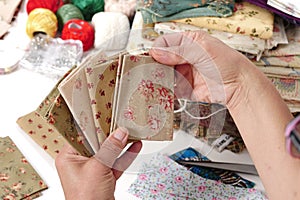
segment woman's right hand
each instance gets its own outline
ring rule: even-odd
[[[168,65],[173,65],[183,76],[178,76],[176,82],[178,89],[175,95],[180,96],[189,97],[195,100],[209,102],[221,103],[226,105],[237,126],[246,145],[248,151],[258,171],[267,193],[270,199],[299,199],[300,171],[299,173],[300,160],[293,159],[285,150],[285,144],[284,131],[286,126],[293,117],[290,112],[286,104],[270,80],[253,64],[243,55],[227,46],[217,39],[202,31],[196,32],[187,32],[164,35],[160,37],[155,41],[150,53],[153,58],[159,62]],[[186,83],[190,84],[190,91],[188,88]]]
[[[176,66],[176,71],[179,71],[183,76],[177,76],[176,85],[178,87],[175,91],[176,95],[190,98],[194,100],[224,104],[228,106],[235,106],[241,98],[240,91],[246,90],[245,79],[262,74],[247,58],[238,52],[232,49],[219,40],[214,38],[204,31],[196,31],[194,32],[187,32],[163,35],[156,40],[150,52],[150,54],[154,59],[163,64]]]

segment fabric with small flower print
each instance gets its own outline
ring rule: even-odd
[[[17,123],[22,130],[32,139],[46,152],[53,158],[55,159],[58,154],[60,150],[64,145],[67,142],[65,138],[60,135],[60,133],[49,124],[45,122],[45,121],[37,112],[33,111],[33,112],[27,114],[19,118],[18,117]]]
[[[89,88],[93,87],[93,83],[87,83],[86,71],[90,70],[92,66],[102,62],[107,58],[106,54],[101,51],[85,59],[77,68],[58,85],[58,89],[63,97],[69,108],[73,116],[85,137],[89,143],[94,152],[96,152],[99,150],[101,141],[103,140],[101,133],[97,131],[94,120],[93,113],[91,105],[91,101],[89,93]]]
[[[275,86],[275,87],[281,96],[285,101],[291,112],[300,112],[300,68],[285,67],[275,66],[259,66],[258,64],[257,68],[263,72],[267,77]]]
[[[92,109],[93,118],[97,133],[100,144],[103,142],[110,133],[111,129],[112,117],[112,108],[114,92],[115,92],[117,71],[118,67],[118,57],[116,57],[102,62],[104,63],[99,63],[88,66],[85,70],[85,74],[87,81],[87,86],[90,99],[89,105]]]
[[[288,56],[264,56],[258,61],[253,61],[254,64],[260,66],[274,66],[285,67],[289,67],[300,68],[300,55],[290,55]]]
[[[215,17],[198,17],[188,18],[173,20],[171,20],[175,22],[189,24],[205,28],[213,29],[217,30],[240,34],[247,35],[264,39],[268,39],[272,37],[273,33],[274,15],[266,9],[262,8],[247,2],[240,2],[235,4],[234,12],[232,16],[227,17],[223,18]]]
[[[259,66],[265,66],[282,67],[286,68],[287,67],[299,69],[300,67],[300,27],[291,25],[286,30],[287,37],[288,41],[288,44],[280,44],[275,48],[271,50],[265,51],[263,55],[259,61],[253,61],[253,63]]]
[[[115,126],[122,126],[128,129],[130,134],[129,139],[132,140],[142,139],[153,140],[173,140],[173,121],[174,99],[174,69],[169,66],[163,65],[154,61],[152,57],[145,55],[132,55],[128,54],[123,56],[119,79],[117,93],[115,97],[116,100],[114,104],[115,108],[114,123]]]
[[[61,134],[69,143],[72,146],[79,152],[83,155],[91,156],[93,151],[90,146],[74,118],[69,108],[64,99],[60,93],[57,86],[61,82],[62,78],[53,88],[50,92],[38,107],[35,111],[46,121],[44,122],[49,124]]]
[[[143,16],[143,20],[145,24],[160,22],[191,17],[207,16],[226,17],[232,15],[233,8],[234,2],[233,0],[218,0],[214,1],[204,0],[201,1],[197,0],[187,0],[183,1],[179,0],[170,0],[166,1],[156,0],[138,0],[137,3],[137,10],[141,12]]]
[[[195,199],[215,200],[219,199],[236,200],[266,200],[267,198],[263,192],[252,188],[241,188],[223,184],[219,181],[205,179],[191,172],[184,167],[179,165],[171,159],[161,154],[156,154],[148,163],[144,163],[138,174],[136,179],[128,189],[129,193],[139,198],[147,200],[161,200],[168,199],[172,200],[185,199]]]
[[[287,43],[285,44],[280,44],[275,48],[268,50],[266,50],[263,54],[263,56],[283,56],[300,55],[300,26],[293,25],[289,25],[287,29],[286,30]]]
[[[11,139],[10,137],[0,138],[0,199],[6,200],[10,200],[12,199],[16,200],[23,199],[32,199],[38,197],[43,190],[47,189],[47,185],[45,184],[43,180],[40,176],[26,159]]]
[[[20,127],[25,132],[38,144],[48,153],[54,158],[56,157],[63,145],[67,142],[75,148],[81,155],[90,156],[92,155],[92,151],[84,136],[80,130],[71,113],[66,103],[58,90],[57,85],[66,77],[63,77],[53,88],[45,98],[40,104],[36,110],[25,115],[17,119],[17,123]],[[67,72],[66,76],[69,74]],[[70,69],[73,70],[74,68]]]
[[[265,50],[265,40],[260,38],[250,36],[236,33],[231,33],[212,29],[208,29],[189,24],[180,23],[174,22],[162,22],[160,23],[155,23],[154,29],[157,33],[161,35],[163,34],[179,32],[194,31],[200,31],[198,30],[204,31],[208,33],[212,36],[219,39],[220,40],[229,46],[239,51],[257,55]]]

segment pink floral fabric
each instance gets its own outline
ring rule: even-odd
[[[132,55],[128,54],[123,56],[123,62],[121,68],[121,75],[118,81],[118,91],[115,97],[115,104],[116,108],[114,121],[116,126],[122,126],[128,128],[130,133],[130,139],[165,140],[171,140],[173,137],[173,132],[174,88],[174,72],[173,68],[155,62],[152,57],[145,55]]]
[[[145,163],[138,174],[136,179],[128,190],[130,193],[139,198],[147,200],[161,200],[168,199],[172,200],[185,199],[194,199],[217,200],[221,199],[234,200],[266,200],[267,198],[263,192],[252,188],[251,189],[234,187],[230,185],[225,185],[219,181],[215,181],[203,178],[189,171],[184,167],[178,164],[166,156],[157,153],[148,163]]]

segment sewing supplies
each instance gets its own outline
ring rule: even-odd
[[[30,13],[27,20],[26,27],[26,31],[27,35],[31,38],[33,38],[35,34],[39,33],[43,33],[51,37],[55,37],[57,32],[58,26],[57,18],[56,16],[51,10],[43,8],[37,8],[30,12]]]
[[[62,6],[57,10],[56,14],[58,21],[58,27],[60,31],[61,31],[66,22],[72,19],[79,19],[84,20],[84,17],[79,8],[72,4],[66,4]]]
[[[64,3],[63,0],[28,0],[26,7],[26,8],[28,14],[33,10],[37,8],[45,8],[50,10],[55,13]]]
[[[104,0],[72,0],[71,2],[80,9],[84,16],[85,20],[90,21],[92,18],[94,14],[99,12],[104,11]]]
[[[86,51],[90,49],[94,44],[95,33],[94,29],[92,25],[86,21],[78,19],[71,19],[73,20],[69,20],[64,26],[62,31],[61,38],[64,40],[68,39],[79,40],[83,43],[83,50]]]

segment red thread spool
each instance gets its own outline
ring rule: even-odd
[[[70,39],[79,40],[82,42],[83,46],[83,50],[86,51],[90,49],[94,44],[95,34],[94,28],[91,24],[86,21],[79,19],[72,19],[68,21],[67,22],[64,26],[61,34],[61,38],[64,40]]]
[[[26,7],[26,9],[28,14],[33,10],[37,8],[45,8],[50,10],[55,13],[56,13],[57,10],[64,4],[63,0],[28,0]]]

